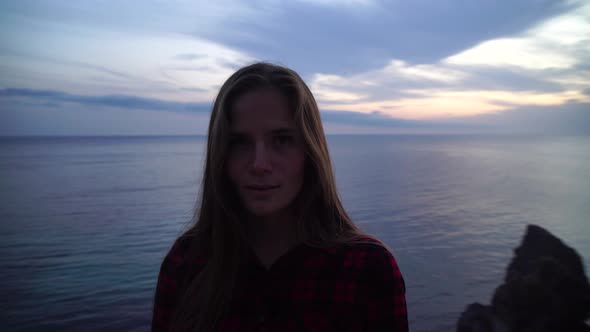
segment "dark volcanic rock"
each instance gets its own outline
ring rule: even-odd
[[[497,288],[494,294],[491,306],[470,305],[462,315],[457,326],[457,332],[490,332],[507,331],[511,332],[588,331],[588,327],[584,322],[590,315],[590,285],[586,277],[582,260],[575,250],[567,246],[558,238],[539,226],[529,225],[521,245],[515,249],[515,255],[508,267],[504,283]]]

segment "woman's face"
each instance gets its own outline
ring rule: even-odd
[[[305,156],[304,145],[292,117],[287,100],[278,90],[270,88],[263,88],[248,92],[238,97],[231,106],[231,140],[228,157],[227,172],[232,182],[236,187],[238,194],[244,205],[252,214],[262,217],[269,217],[285,211],[293,201],[302,188]]]

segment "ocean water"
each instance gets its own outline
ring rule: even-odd
[[[188,223],[198,192],[204,154],[205,137],[72,137],[68,138],[0,138],[0,151],[0,322],[4,331],[145,331],[149,329],[155,283],[161,261],[175,238]],[[474,302],[489,303],[494,289],[501,283],[505,269],[529,222],[541,225],[560,237],[584,256],[587,268],[590,260],[590,137],[500,136],[457,136],[400,135],[396,136],[330,136],[328,140],[339,189],[346,208],[359,225],[389,245],[398,261],[406,282],[411,331],[453,331],[458,317],[467,304]]]

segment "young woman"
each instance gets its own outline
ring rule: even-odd
[[[193,226],[177,239],[162,263],[155,295],[152,331],[408,331],[404,281],[393,256],[381,242],[361,232],[353,223],[343,208],[337,192],[330,159],[318,108],[312,93],[297,73],[287,68],[266,63],[255,63],[237,71],[224,83],[215,101],[209,124],[206,160],[202,185],[200,205],[195,214]]]

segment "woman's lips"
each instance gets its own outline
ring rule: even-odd
[[[259,200],[266,200],[273,196],[275,188],[276,189],[280,187],[278,186],[264,185],[248,185],[250,186],[245,186],[245,190],[250,194],[248,194],[252,199]]]
[[[246,189],[255,191],[262,192],[278,188],[280,186],[276,185],[249,185],[245,186]]]

